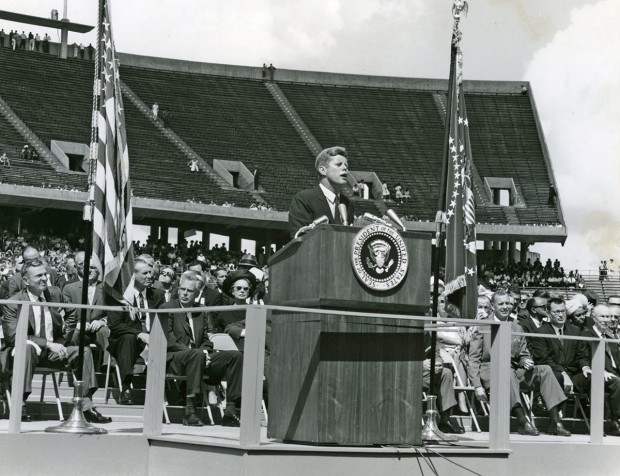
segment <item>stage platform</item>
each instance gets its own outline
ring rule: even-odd
[[[387,475],[394,476],[434,474],[432,468],[440,475],[543,475],[547,476],[572,474],[619,475],[620,437],[606,437],[602,445],[590,444],[588,435],[574,435],[568,438],[546,435],[529,437],[511,434],[511,450],[507,452],[488,450],[488,433],[467,432],[454,444],[436,444],[423,447],[350,447],[288,444],[266,438],[266,428],[261,428],[261,447],[245,447],[239,444],[240,429],[215,426],[192,428],[177,424],[164,425],[160,436],[150,437],[143,435],[143,425],[138,417],[141,407],[119,407],[115,421],[107,425],[108,434],[100,436],[82,436],[49,434],[44,432],[45,428],[57,424],[55,420],[36,421],[22,424],[21,435],[8,435],[8,420],[0,420],[0,445],[2,456],[2,474],[35,475],[39,474],[68,476],[73,474],[110,475],[169,475],[179,470],[186,474],[259,475]],[[107,405],[99,408],[107,415],[114,414]]]

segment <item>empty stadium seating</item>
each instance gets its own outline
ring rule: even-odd
[[[283,114],[262,81],[244,78],[158,70],[121,65],[121,79],[147,104],[159,103],[160,110],[170,111],[169,127],[212,166],[214,159],[243,162],[250,171],[258,168],[262,195],[268,204],[285,211],[293,194],[316,183],[313,155]],[[279,82],[280,89],[322,147],[343,145],[349,150],[351,170],[373,172],[392,189],[397,183],[410,188],[412,199],[402,204],[388,203],[402,215],[424,221],[434,219],[438,200],[444,135],[442,109],[436,98],[445,99],[445,91]],[[477,216],[480,223],[550,225],[561,224],[560,211],[547,205],[550,175],[530,98],[519,93],[475,93],[466,94],[473,157],[480,177],[512,177],[527,207],[507,208],[477,204]],[[0,93],[15,112],[48,146],[52,139],[89,144],[92,100],[93,63],[77,59],[62,60],[45,54],[0,48]],[[247,191],[222,186],[204,173],[190,173],[185,156],[130,101],[124,100],[131,176],[135,196],[182,201],[230,203],[246,207],[255,200]],[[25,142],[3,118],[0,122],[0,153],[7,151],[14,166],[0,171],[2,182],[38,186],[43,182],[53,187],[86,188],[86,175],[57,173],[45,163],[25,164],[14,161]],[[357,210],[378,213],[372,202],[358,200]]]

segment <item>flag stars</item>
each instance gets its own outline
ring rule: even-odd
[[[468,126],[468,119],[466,118],[463,123],[465,126]]]
[[[458,119],[458,124],[461,124],[459,125],[463,124],[463,118],[459,116]]]

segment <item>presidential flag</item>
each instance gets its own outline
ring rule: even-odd
[[[99,95],[94,120],[97,142],[91,145],[96,152],[96,166],[94,190],[93,229],[93,253],[103,265],[103,284],[105,292],[118,301],[125,300],[132,303],[133,281],[133,252],[131,190],[129,176],[129,163],[123,106],[120,85],[119,69],[112,32],[109,0],[102,0],[100,15],[100,41],[98,47],[98,81],[96,81],[96,91]]]
[[[445,211],[446,209],[446,262],[445,271],[446,293],[452,294],[450,300],[460,305],[462,317],[475,318],[477,311],[477,274],[476,257],[475,206],[472,182],[472,157],[469,136],[469,123],[466,112],[462,68],[462,53],[460,47],[460,33],[456,26],[453,36],[452,50],[455,68],[451,68],[450,90],[448,96],[449,100],[446,125],[449,130],[446,161],[447,179]]]

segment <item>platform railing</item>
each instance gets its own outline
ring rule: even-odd
[[[246,448],[256,448],[261,446],[261,406],[265,351],[265,337],[268,318],[271,313],[279,311],[392,319],[408,319],[418,323],[423,322],[427,331],[437,331],[443,325],[489,327],[491,336],[490,391],[492,398],[489,417],[489,449],[499,451],[510,451],[510,401],[509,394],[511,369],[510,365],[511,345],[513,336],[533,337],[525,333],[512,333],[510,323],[491,320],[447,319],[441,318],[441,324],[437,326],[437,318],[419,316],[310,309],[264,305],[193,307],[192,312],[215,312],[220,313],[245,311],[246,329],[244,350],[240,432],[239,445]],[[143,435],[150,437],[162,435],[167,342],[160,318],[152,319],[149,341]],[[31,307],[43,305],[47,307],[128,311],[128,307],[98,306],[61,303],[0,300],[0,305],[9,304],[21,306],[16,334],[13,368],[9,433],[19,433],[21,429],[21,408],[23,401],[27,341],[28,319]],[[593,347],[591,389],[591,443],[602,443],[603,435],[605,342],[620,342],[612,339],[603,340],[585,337],[545,335],[536,335],[541,338],[589,341]],[[166,314],[186,314],[187,308],[165,309]],[[155,314],[154,309],[143,309],[140,311]]]

